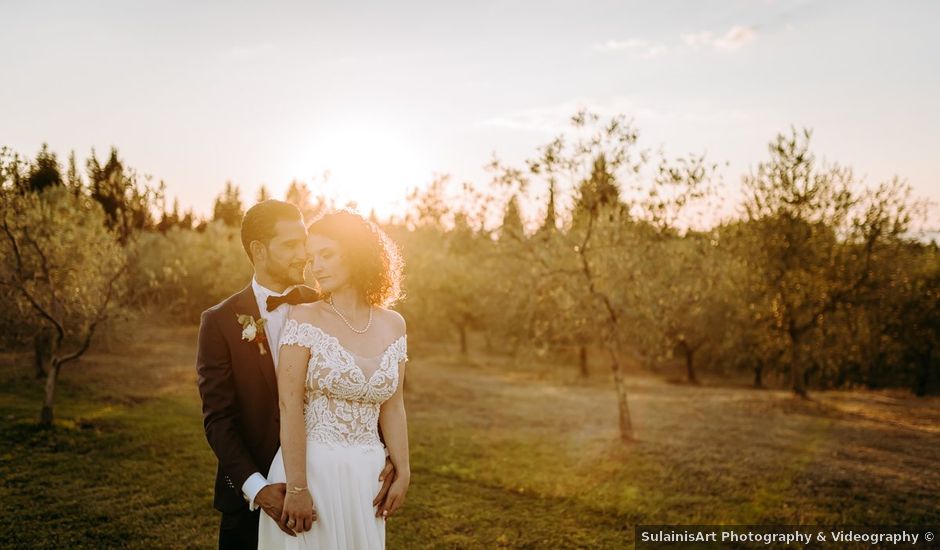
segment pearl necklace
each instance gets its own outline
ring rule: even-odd
[[[337,313],[347,326],[353,331],[359,334],[363,334],[370,328],[372,320],[372,304],[369,305],[369,317],[368,322],[365,328],[361,330],[354,328],[345,317],[335,306],[333,302],[333,297],[334,296],[330,295],[328,302],[331,307],[335,313]]]

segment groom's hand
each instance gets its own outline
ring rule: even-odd
[[[394,466],[389,456],[386,456],[385,468],[380,472],[379,479],[384,482],[379,492],[373,501],[373,506],[378,506],[376,513],[376,517],[380,517],[384,502],[390,487],[394,480],[395,474]]]
[[[256,503],[262,508],[265,513],[275,521],[283,532],[293,537],[296,536],[293,530],[289,529],[281,520],[283,505],[286,494],[286,483],[268,484],[258,492],[255,498]]]

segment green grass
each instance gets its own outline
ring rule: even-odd
[[[528,364],[483,354],[468,359],[428,348],[413,338],[406,390],[413,478],[404,509],[387,523],[389,548],[630,548],[635,524],[938,524],[940,473],[935,456],[940,443],[940,399],[915,400],[893,392],[830,392],[802,402],[784,391],[672,385],[647,377],[629,376],[630,405],[637,441],[625,446],[617,438],[614,393],[603,371],[588,382],[576,380],[574,367]],[[0,454],[0,548],[215,548],[219,515],[210,506],[215,460],[204,438],[194,368],[195,328],[143,325],[143,337],[98,347],[62,374],[54,429],[36,427],[42,384],[30,378],[27,354],[1,354],[0,433],[5,444]]]

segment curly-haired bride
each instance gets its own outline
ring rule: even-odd
[[[406,417],[403,399],[403,379],[407,357],[405,320],[388,306],[401,297],[402,260],[396,246],[378,226],[353,211],[343,210],[326,214],[308,226],[307,251],[312,273],[320,287],[321,301],[291,306],[280,340],[277,369],[280,410],[280,447],[270,467],[268,482],[287,484],[281,523],[297,535],[286,534],[270,516],[260,514],[259,549],[312,548],[320,549],[385,548],[385,522],[403,505],[410,480],[410,471]],[[388,456],[391,462],[393,480],[384,499],[376,496],[384,485],[381,476]]]

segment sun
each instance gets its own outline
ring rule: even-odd
[[[415,140],[410,138],[407,132],[377,125],[356,124],[320,131],[297,153],[296,174],[312,175],[317,178],[311,190],[315,194],[324,194],[335,199],[337,206],[341,207],[352,201],[361,213],[368,215],[373,209],[381,220],[393,215],[400,216],[404,214],[406,196],[409,190],[426,182],[431,175],[431,171]],[[297,179],[306,180],[301,175]]]

